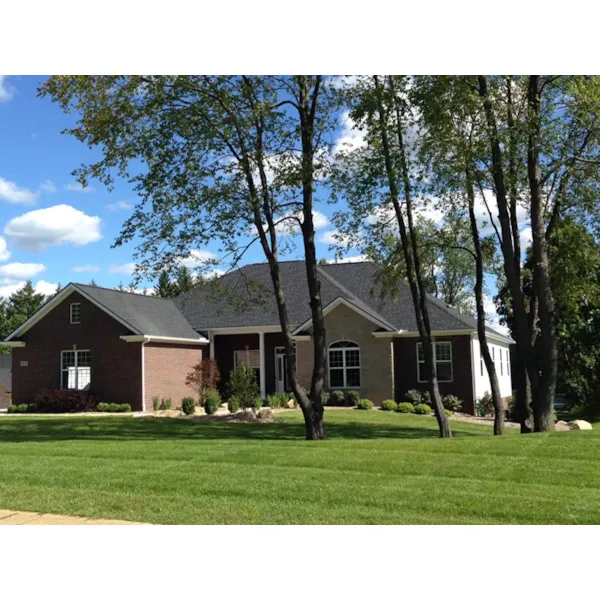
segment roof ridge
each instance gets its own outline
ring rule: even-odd
[[[80,287],[88,288],[93,289],[99,289],[113,292],[118,293],[126,294],[138,297],[150,298],[154,299],[163,300],[172,300],[172,298],[168,298],[155,295],[145,294],[140,293],[136,292],[131,292],[124,290],[120,290],[103,286],[83,284],[74,282],[70,282],[70,284]]]

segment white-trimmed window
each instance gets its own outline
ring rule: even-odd
[[[453,381],[452,346],[451,342],[436,342],[432,344],[437,377],[438,381],[443,382],[449,382]],[[423,345],[419,342],[417,345],[417,359],[418,381],[422,383],[427,381],[425,370],[425,363]]]
[[[70,350],[61,352],[61,389],[75,389],[80,390],[87,389],[91,382],[91,352],[88,350]]]
[[[360,348],[358,344],[354,342],[344,340],[332,343],[329,347],[328,356],[329,386],[331,389],[355,388],[360,388]]]
[[[240,365],[244,365],[251,368],[256,369],[260,369],[260,351],[257,349],[246,349],[242,350],[238,350],[234,351],[234,368],[236,368]]]
[[[508,348],[505,350],[506,362],[506,375],[509,376],[510,376],[510,352]]]
[[[81,324],[81,303],[70,303],[70,324]]]
[[[503,351],[500,347],[499,351],[500,367],[500,375],[503,376],[504,363],[503,362]]]

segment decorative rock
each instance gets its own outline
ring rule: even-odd
[[[584,420],[575,420],[570,423],[570,425],[571,429],[576,430],[590,430],[592,429],[592,425],[588,422]]]
[[[570,430],[569,424],[565,421],[561,420],[555,423],[555,430],[558,431],[565,431]]]
[[[256,414],[257,418],[258,419],[264,422],[273,422],[273,413],[271,409],[270,408],[266,408],[258,411],[257,416]]]
[[[295,407],[294,402],[295,401],[291,400],[287,403],[287,407],[291,409],[293,409]]]

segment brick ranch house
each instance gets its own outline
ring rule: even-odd
[[[217,359],[224,385],[232,369],[243,363],[256,369],[262,398],[270,393],[288,391],[284,345],[267,264],[247,265],[220,278],[216,289],[196,288],[172,300],[70,283],[5,340],[13,347],[12,400],[14,404],[31,402],[38,391],[45,388],[67,388],[88,389],[105,402],[128,402],[134,410],[151,411],[153,396],[172,398],[174,407],[192,391],[184,385],[185,376],[203,356]],[[328,347],[327,384],[329,390],[356,390],[377,404],[390,397],[400,401],[409,389],[426,389],[421,351],[409,286],[401,282],[393,296],[383,296],[375,278],[377,267],[372,262],[319,265],[319,273]],[[475,320],[429,296],[429,308],[441,393],[459,396],[465,412],[474,413],[475,400],[489,390],[489,380],[480,355]],[[310,382],[313,361],[310,309],[303,261],[281,262],[281,270],[296,348],[298,377],[306,387]],[[509,349],[512,340],[488,328],[488,338],[496,365],[503,398],[511,397],[511,383]]]

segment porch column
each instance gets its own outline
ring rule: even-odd
[[[265,355],[264,332],[259,332],[259,344],[260,366],[260,396],[263,401],[266,397],[266,384],[265,361]]]
[[[214,360],[215,356],[215,349],[214,334],[211,332],[209,332],[209,358]]]

